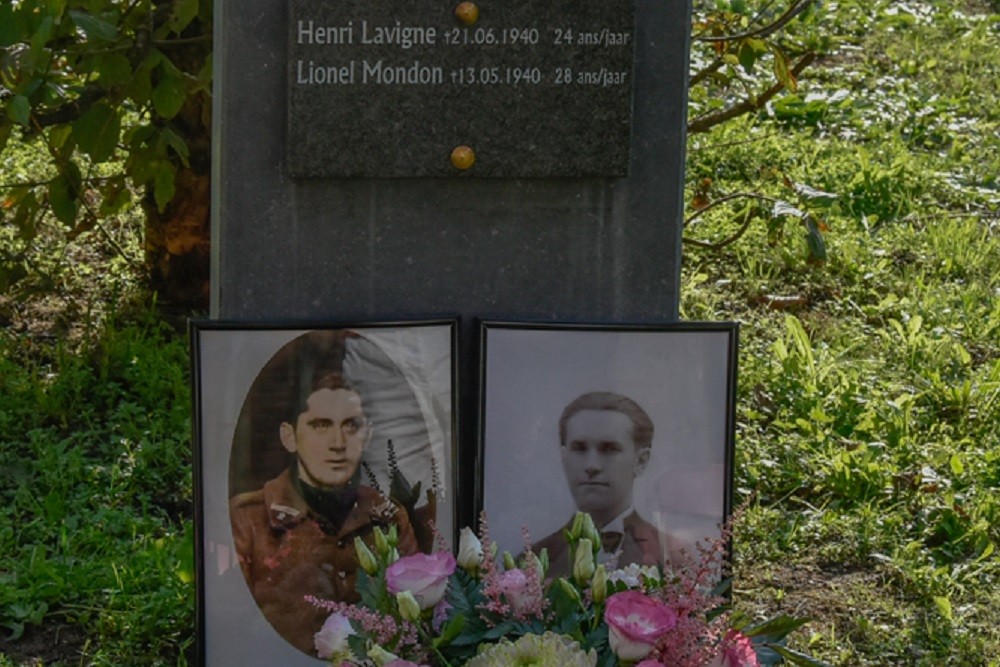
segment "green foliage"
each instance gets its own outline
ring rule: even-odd
[[[26,354],[23,340],[7,335],[0,338],[3,354],[0,369],[3,391],[0,423],[7,435],[0,456],[0,625],[13,640],[32,627],[57,619],[91,628],[99,656],[114,656],[112,663],[149,664],[184,651],[192,643],[191,626],[193,614],[189,397],[184,340],[150,317],[138,323],[107,327],[100,336],[76,349],[58,343],[46,356],[33,349]]]
[[[209,125],[211,4],[208,0],[121,3],[110,0],[22,0],[0,6],[0,154],[7,163],[25,143],[33,147],[42,166],[22,174],[5,170],[0,187],[0,224],[16,229],[23,249],[30,246],[52,216],[73,237],[100,224],[103,217],[121,211],[132,203],[128,191],[150,190],[155,207],[162,213],[176,193],[175,175],[179,166],[188,164],[189,150],[185,137]],[[0,274],[0,291],[5,290],[29,273],[19,252],[0,258],[9,268]]]
[[[692,133],[705,132],[734,118],[757,111],[782,90],[796,92],[800,73],[812,60],[816,51],[826,48],[823,39],[804,44],[788,39],[789,25],[815,22],[818,4],[811,0],[793,0],[782,3],[737,0],[732,2],[695,2],[688,130]]]
[[[734,605],[754,620],[785,611],[814,618],[786,647],[841,665],[1000,665],[1000,593],[1000,250],[1000,63],[995,54],[1000,20],[995,2],[844,0],[788,23],[782,48],[792,59],[810,49],[826,55],[797,80],[795,93],[784,89],[752,113],[690,138],[687,197],[713,203],[732,193],[752,192],[770,199],[742,198],[705,210],[687,232],[717,245],[736,234],[748,208],[754,217],[739,241],[710,251],[689,247],[683,269],[682,316],[688,320],[739,319],[742,324],[735,497],[746,506],[737,531]],[[190,159],[178,115],[166,120],[176,80],[162,61],[137,69],[123,44],[132,29],[93,6],[69,1],[58,25],[37,23],[40,39],[60,33],[69,63],[83,38],[106,46],[107,53],[90,61],[86,82],[125,91],[121,106],[104,97],[122,125],[112,155],[101,163],[116,122],[99,106],[92,116],[24,131],[48,111],[38,102],[60,85],[76,100],[83,90],[56,58],[47,84],[0,91],[3,184],[30,183],[4,191],[0,232],[0,284],[9,285],[36,271],[38,288],[60,291],[53,338],[29,335],[13,325],[0,332],[0,576],[0,632],[5,638],[63,623],[82,628],[90,641],[68,665],[182,664],[194,636],[187,349],[182,338],[149,319],[98,326],[103,305],[123,299],[132,276],[121,259],[73,253],[51,243],[40,211],[58,210],[69,221],[73,193],[102,191],[86,204],[129,253],[139,253],[134,218],[118,220],[133,204],[128,174],[159,188],[161,204],[170,193],[174,171],[162,166]],[[723,63],[722,74],[691,90],[691,117],[728,108],[775,84],[774,53],[749,43]],[[32,63],[22,7],[44,4],[38,16],[52,15],[62,3],[0,2],[1,76]],[[696,2],[701,13],[725,12],[746,22],[764,2]],[[194,1],[166,5],[168,33],[196,14]],[[821,269],[809,244],[811,217],[828,253]],[[697,44],[694,71],[717,56],[711,43]],[[77,197],[76,216],[61,229],[80,230],[89,211]],[[85,329],[83,342],[63,342],[66,320]],[[208,79],[179,67],[187,91]],[[82,285],[101,285],[98,298],[86,298]],[[17,320],[18,309],[2,302],[4,318]],[[152,160],[131,157],[134,148],[148,150]],[[16,657],[0,657],[2,667],[19,664]]]
[[[826,15],[827,56],[799,79],[795,98],[778,96],[756,116],[716,128],[710,136],[692,136],[689,149],[688,197],[704,206],[739,191],[791,202],[783,177],[838,196],[812,215],[825,223],[828,254],[822,269],[811,261],[807,241],[797,234],[774,234],[766,209],[736,243],[705,252],[693,245],[685,260],[681,315],[689,319],[738,319],[742,322],[736,496],[748,505],[737,538],[736,607],[767,615],[783,609],[815,616],[807,643],[795,635],[792,646],[841,665],[987,665],[1000,663],[1000,635],[994,626],[1000,607],[994,584],[998,574],[1000,462],[1000,187],[997,155],[1000,148],[1000,62],[995,57],[1000,17],[980,3],[925,2],[842,2]],[[687,232],[707,240],[729,239],[743,220],[741,210],[723,202],[701,214]],[[789,27],[793,35],[808,44],[813,27],[806,20]]]

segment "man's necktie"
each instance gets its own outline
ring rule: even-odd
[[[605,553],[612,554],[617,551],[621,543],[623,536],[622,532],[608,531],[601,534],[601,541],[602,549]]]

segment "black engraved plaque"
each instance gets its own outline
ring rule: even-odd
[[[529,177],[626,176],[628,171],[632,105],[634,0],[484,0],[477,2],[478,20],[467,26],[455,18],[455,2],[420,0],[289,0],[287,141],[285,170],[291,177]],[[457,146],[469,146],[476,160],[467,170],[454,167],[450,155]]]

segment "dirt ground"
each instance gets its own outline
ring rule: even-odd
[[[49,618],[43,626],[27,628],[23,636],[16,641],[10,641],[6,632],[0,638],[0,654],[22,667],[38,667],[61,664],[79,664],[87,639],[85,633],[79,626],[53,620]]]

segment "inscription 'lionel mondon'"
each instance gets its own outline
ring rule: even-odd
[[[297,25],[297,44],[338,45],[369,44],[374,45],[396,45],[406,50],[414,46],[437,45],[438,32],[435,27],[404,25],[398,21],[389,26],[372,25],[366,20],[360,20],[357,26],[352,19],[344,25],[334,26],[317,25],[313,20],[298,20]]]
[[[367,60],[356,61],[352,60],[345,64],[334,66],[317,65],[312,61],[298,60],[296,67],[296,83],[302,85],[337,85],[363,84],[386,85],[429,85],[444,84],[443,67],[423,64],[418,59],[404,65],[387,65],[381,60],[372,62]]]

